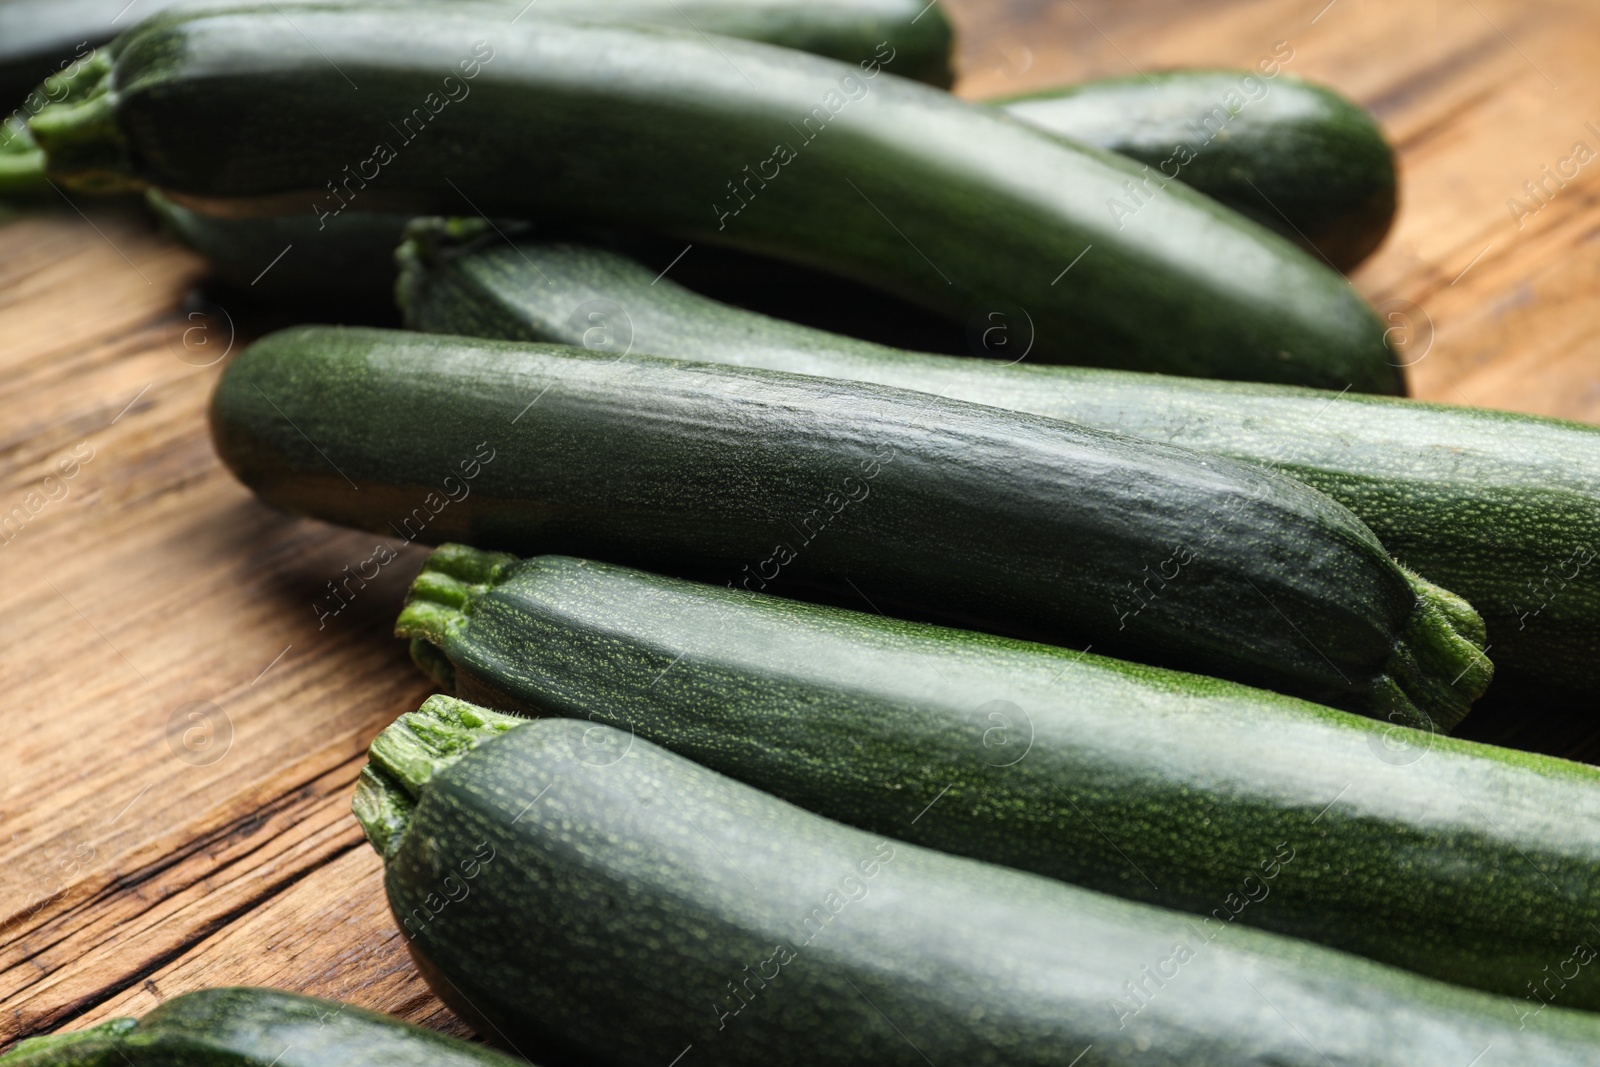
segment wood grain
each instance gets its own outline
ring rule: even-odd
[[[313,606],[344,568],[372,555],[376,538],[289,518],[260,507],[221,469],[208,446],[204,411],[222,353],[248,339],[228,312],[191,319],[184,303],[204,265],[157,234],[133,205],[60,202],[0,224],[0,513],[23,507],[26,523],[0,535],[0,690],[8,694],[10,729],[0,771],[0,1041],[147,1010],[166,996],[212,984],[269,984],[344,999],[451,1030],[463,1029],[421,984],[385,911],[377,862],[348,813],[351,787],[370,737],[428,692],[387,630],[421,552],[391,541],[400,556],[337,615],[320,620]],[[1417,396],[1600,421],[1600,307],[1584,295],[1600,268],[1600,164],[1589,167],[1520,219],[1507,204],[1581,140],[1600,151],[1600,74],[1591,60],[1600,37],[1600,8],[1570,1],[1518,6],[1506,0],[1214,0],[1208,4],[1167,0],[945,0],[962,37],[960,93],[979,98],[1091,77],[1190,65],[1249,65],[1284,40],[1295,49],[1288,71],[1335,85],[1375,110],[1399,150],[1404,206],[1390,241],[1352,280],[1415,339],[1411,384]],[[80,459],[71,479],[56,473],[62,457]]]

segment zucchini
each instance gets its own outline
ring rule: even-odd
[[[170,235],[207,258],[217,279],[239,290],[257,293],[267,300],[331,305],[346,311],[350,304],[389,308],[391,315],[395,288],[394,252],[411,216],[370,212],[351,212],[329,219],[323,228],[298,216],[245,219],[219,219],[183,208],[154,189],[146,192],[146,203]]]
[[[1559,1067],[1595,1063],[1600,1017],[1553,1006],[1522,1028],[1509,1000],[1440,983],[1316,945],[1244,927],[1208,929],[1196,918],[850,828],[799,808],[606,725],[569,719],[499,722],[438,696],[412,718],[396,756],[380,734],[358,785],[354,810],[385,861],[385,886],[392,912],[436,993],[474,1025],[544,1059],[575,1053],[621,1067],[659,1067],[684,1054],[718,1065],[937,1064],[1162,1067],[1463,1067],[1490,1047],[1499,1062]],[[1294,869],[1303,840],[1278,837],[1274,852],[1245,858],[1241,880]],[[468,885],[457,870],[487,846],[495,856]]]
[[[493,216],[566,218],[648,228],[806,263],[892,291],[961,322],[1001,301],[1023,308],[1036,330],[1035,358],[1396,393],[1404,382],[1374,313],[1338,274],[1278,237],[1192,190],[1172,186],[1130,220],[1113,218],[1105,203],[1143,176],[1131,161],[1044,134],[998,113],[894,76],[893,45],[852,66],[768,45],[659,30],[488,18],[477,7],[343,7],[299,11],[291,27],[272,9],[158,15],[118,39],[85,67],[65,101],[46,108],[29,122],[54,178],[84,188],[159,186],[193,208],[333,217],[344,209],[430,213],[472,206]],[[391,123],[413,115],[409,135]]]
[[[1027,412],[1273,466],[1336,498],[1356,513],[1403,564],[1467,598],[1482,615],[1498,676],[1587,698],[1593,691],[1594,664],[1600,661],[1600,582],[1594,554],[1600,544],[1600,429],[1541,417],[1275,386],[1214,382],[1093,369],[1015,365],[906,352],[777,320],[708,300],[620,255],[597,248],[521,238],[512,249],[495,234],[480,240],[481,222],[419,222],[401,252],[400,300],[409,326],[434,332],[577,344],[602,341],[605,328],[625,335],[634,352],[865,381]]]
[[[941,9],[930,10],[912,0],[813,0],[801,7],[776,0],[543,0],[529,13],[536,18],[581,17],[623,23],[697,27],[706,32],[763,41],[852,62],[869,57],[882,41],[891,40],[898,51],[897,73],[943,86],[950,85],[951,29]],[[82,58],[146,18],[174,6],[176,0],[141,0],[136,12],[128,13],[126,0],[6,0],[0,3],[0,109],[22,106],[29,93],[74,58]],[[342,0],[277,0],[277,7],[332,6]],[[212,10],[246,6],[238,0],[205,3]],[[504,0],[505,19],[521,11],[524,4]],[[355,0],[370,8],[382,0]],[[183,5],[192,12],[202,6],[192,2]]]
[[[1394,153],[1371,114],[1335,92],[1288,75],[1264,77],[1251,70],[1186,70],[1104,80],[990,101],[1014,117],[1048,131],[1127,156],[1147,166],[1155,189],[1171,179],[1183,182],[1301,245],[1342,271],[1355,267],[1380,244],[1392,224],[1397,201]],[[1138,200],[1131,200],[1125,210],[1139,211]]]
[[[213,440],[221,460],[266,502],[296,513],[427,542],[454,540],[525,554],[566,552],[794,593],[820,587],[837,595],[1060,641],[1092,641],[1100,651],[1264,685],[1416,724],[1454,726],[1490,679],[1478,618],[1466,602],[1402,570],[1352,513],[1292,479],[1251,465],[1011,412],[866,384],[606,352],[378,330],[303,326],[257,341],[225,370],[210,405]]]
[[[416,580],[395,632],[412,640],[413,657],[447,689],[488,707],[604,722],[829,818],[922,845],[1205,916],[1239,888],[1240,872],[1289,838],[1299,857],[1232,918],[1515,999],[1550,960],[1551,947],[1589,941],[1600,912],[1600,769],[1488,746],[1399,732],[1384,724],[1245,686],[1055,648],[675,580],[565,556],[524,560],[448,545],[435,551]],[[1586,973],[1561,991],[1562,1005],[1600,1009],[1600,979]],[[400,746],[409,726],[390,729],[382,745]],[[515,721],[481,713],[501,729]]]
[[[1341,271],[1353,268],[1377,247],[1393,222],[1396,182],[1392,152],[1371,115],[1333,91],[1289,76],[1268,84],[1246,71],[1193,70],[1153,74],[1151,80],[1116,78],[992,102],[1015,117],[1060,135],[1112,151],[1158,168],[1172,158],[1175,144],[1182,140],[1193,157],[1175,178],[1322,255]],[[261,244],[275,241],[268,258],[295,240],[306,243],[319,231],[313,218],[299,215],[267,219],[232,219],[191,212],[152,192],[152,205],[181,239],[210,259],[224,278],[253,278],[262,266]],[[374,242],[338,233],[325,235],[333,263],[310,257],[283,266],[300,279],[295,289],[274,295],[296,300],[360,287],[364,293],[393,285],[389,249],[379,249]],[[1192,120],[1201,130],[1218,131],[1203,146],[1184,123]],[[1244,106],[1224,108],[1222,123],[1214,109],[1231,104],[1230,93]],[[349,211],[329,225],[366,216]],[[806,50],[848,59],[841,51]],[[400,216],[393,216],[395,240],[398,244]]]
[[[363,1067],[515,1067],[523,1062],[491,1049],[347,1004],[272,989],[218,986],[173,997],[141,1018],[117,1018],[85,1030],[35,1037],[20,1042],[0,1060],[4,1067],[129,1067],[134,1064],[201,1067]]]

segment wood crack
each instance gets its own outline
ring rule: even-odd
[[[111,879],[92,896],[8,945],[12,957],[0,973],[0,1042],[50,1028],[108,998],[155,971],[231,921],[294,885],[309,873],[361,845],[364,837],[348,811],[348,791],[364,762],[364,755],[278,794],[254,798],[259,807],[139,870]]]

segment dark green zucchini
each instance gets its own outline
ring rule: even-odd
[[[1096,81],[989,102],[1031,125],[1135,159],[1145,165],[1150,182],[1137,196],[1125,197],[1119,211],[1138,213],[1143,197],[1156,194],[1169,181],[1182,181],[1312,251],[1340,270],[1350,270],[1382,242],[1392,223],[1397,201],[1394,155],[1371,113],[1334,92],[1283,73],[1269,78],[1247,70],[1186,70]]]
[[[584,344],[611,332],[637,352],[866,381],[1079,422],[1091,426],[1274,466],[1336,498],[1359,516],[1402,563],[1465,597],[1482,614],[1497,672],[1510,679],[1591,697],[1600,643],[1600,429],[1533,416],[1265,385],[1225,383],[1101,370],[988,363],[893,349],[757,315],[697,296],[621,255],[586,246],[521,239],[511,248],[476,221],[418,222],[402,252],[401,302],[409,324],[421,330],[507,339]]]
[[[352,211],[330,219],[320,228],[314,221],[296,216],[247,219],[218,219],[180,207],[154,189],[146,192],[146,203],[171,235],[210,260],[216,278],[237,289],[251,291],[268,300],[336,305],[393,305],[395,286],[394,252],[411,216]]]
[[[142,1018],[118,1018],[85,1030],[25,1039],[0,1059],[4,1067],[265,1067],[270,1064],[280,1067],[515,1067],[523,1062],[494,1050],[349,1005],[273,989],[219,986],[170,998]]]
[[[407,734],[395,760],[380,736],[358,788],[354,809],[385,861],[389,905],[430,985],[458,1013],[539,1060],[576,1052],[619,1067],[659,1067],[682,1055],[706,1064],[776,1067],[825,1064],[1176,1067],[1465,1067],[1492,1048],[1493,1062],[1562,1067],[1596,1063],[1600,1016],[1555,1007],[1520,1021],[1515,1004],[1291,938],[1197,918],[853,829],[803,810],[609,726],[564,718],[492,724],[468,705],[437,696],[401,727]],[[1266,855],[1244,857],[1240,884],[1296,865],[1305,840],[1285,835]],[[457,869],[487,847],[494,855],[467,884]],[[1550,946],[1551,960],[1566,959],[1571,946]]]
[[[1411,723],[1453,727],[1488,682],[1491,668],[1481,652],[1481,621],[1465,602],[1398,567],[1359,519],[1326,496],[1264,468],[1040,418],[881,386],[616,353],[376,330],[306,327],[278,332],[254,344],[225,370],[210,406],[214,445],[226,465],[267,502],[300,514],[430,542],[453,540],[525,554],[575,553],[757,589],[827,589],[838,595],[1062,642],[1092,641],[1099,651],[1264,685]]]
[[[605,722],[821,815],[911,842],[1206,916],[1239,887],[1240,874],[1286,839],[1295,842],[1296,860],[1250,891],[1262,904],[1229,908],[1222,917],[1319,942],[1442,979],[1522,998],[1527,980],[1551,962],[1551,947],[1590,941],[1600,912],[1600,770],[1485,745],[1438,739],[1267,692],[1073,651],[691,583],[570,557],[516,558],[450,545],[435,551],[416,581],[395,632],[412,640],[414,658],[449,690],[487,707]],[[1564,1006],[1600,1008],[1600,977],[1585,972],[1559,994]],[[389,755],[419,741],[398,725],[373,747]]]
[[[852,62],[870,57],[881,41],[889,40],[899,51],[897,73],[939,85],[950,84],[950,27],[941,10],[907,0],[810,0],[802,6],[776,0],[540,0],[527,17],[540,18],[581,16],[623,23],[697,27],[705,32],[768,42]],[[0,110],[24,106],[27,96],[49,76],[152,15],[173,6],[176,0],[141,0],[131,12],[127,0],[0,0]],[[333,6],[341,0],[277,0],[277,7]],[[212,9],[247,6],[248,0],[217,0],[204,5]],[[507,19],[523,10],[525,3],[503,0]],[[382,0],[344,0],[371,7]],[[191,0],[183,5],[192,11],[202,6]]]
[[[1190,189],[1173,185],[1128,221],[1106,208],[1141,171],[1129,160],[1047,135],[991,110],[894,76],[893,44],[853,66],[769,45],[659,30],[493,19],[462,6],[298,10],[292,27],[274,10],[158,15],[103,50],[66,100],[30,120],[54,178],[83,188],[157,185],[190,207],[330,217],[347,209],[402,212],[477,211],[510,217],[553,217],[641,227],[795,260],[889,290],[962,322],[1003,303],[1023,310],[1036,332],[1035,358],[1395,393],[1404,383],[1376,316],[1339,275],[1282,239]]]
[[[1111,79],[994,102],[1015,116],[1051,131],[1122,154],[1159,169],[1180,141],[1189,147],[1176,178],[1291,239],[1322,253],[1341,271],[1354,267],[1380,243],[1392,222],[1396,187],[1392,153],[1371,115],[1334,92],[1287,75],[1274,82],[1244,71],[1170,71],[1144,79]],[[260,244],[276,241],[271,256],[298,238],[305,247],[318,228],[312,217],[298,215],[267,219],[213,218],[189,211],[152,193],[152,204],[180,238],[209,258],[224,277],[250,279],[261,269]],[[285,265],[299,283],[281,296],[293,299],[359,288],[364,294],[392,284],[393,272],[387,251],[360,237],[333,233],[315,247],[333,250],[328,262],[314,256]],[[805,49],[847,59],[839,50]],[[350,211],[335,222],[365,217]]]

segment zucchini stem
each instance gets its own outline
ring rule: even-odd
[[[1493,676],[1493,665],[1485,654],[1487,637],[1483,620],[1466,600],[1401,567],[1417,596],[1417,603],[1403,629],[1385,669],[1385,677],[1378,688],[1376,714],[1397,723],[1431,731],[1450,731],[1468,714],[1474,701],[1483,694]]]
[[[416,712],[405,714],[376,737],[369,748],[369,762],[360,775],[352,809],[372,846],[387,860],[398,849],[421,792],[432,778],[478,745],[527,723],[528,719],[491,711],[447,695],[431,696]]]
[[[457,544],[444,544],[431,554],[409,590],[405,606],[397,619],[394,633],[398,637],[411,639],[410,650],[413,662],[442,688],[452,691],[456,688],[455,670],[441,648],[470,611],[470,602],[501,580],[507,568],[518,560],[514,555],[486,552]]]
[[[408,322],[413,318],[415,304],[423,297],[447,264],[459,256],[475,251],[490,241],[499,240],[499,234],[485,218],[423,217],[413,220],[407,225],[401,242],[394,252],[396,271],[394,294],[395,302]],[[520,234],[527,226],[506,222],[513,235]]]
[[[387,861],[397,852],[416,803],[396,780],[369,763],[360,773],[352,805],[352,811],[370,844]]]
[[[146,183],[129,175],[137,173],[126,140],[116,122],[117,96],[110,84],[114,61],[103,48],[69,74],[60,76],[67,88],[61,99],[44,107],[28,121],[29,130],[43,153],[46,172],[63,172],[71,186],[94,194],[142,190]]]
[[[44,167],[44,155],[35,142],[22,116],[19,112],[7,118],[0,126],[0,198],[29,198],[41,195],[48,189]]]
[[[432,266],[444,262],[498,237],[488,220],[477,217],[434,217],[414,218],[406,227],[401,245],[396,249],[396,258],[403,267],[409,260]]]

